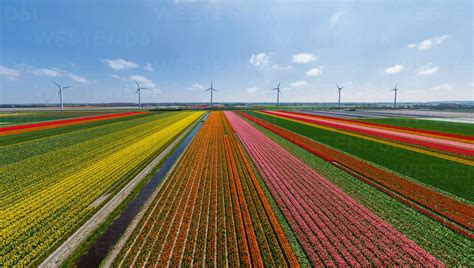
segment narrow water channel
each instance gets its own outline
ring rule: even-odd
[[[151,180],[144,185],[137,196],[127,204],[118,218],[114,220],[112,224],[108,226],[107,230],[100,236],[76,262],[76,267],[98,267],[109,251],[120,238],[142,206],[160,183],[178,158],[183,152],[201,127],[203,123],[209,115],[207,113],[194,128],[171,154],[165,159],[157,173],[153,176]]]

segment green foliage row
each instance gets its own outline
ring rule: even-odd
[[[425,130],[437,131],[447,133],[458,134],[468,136],[474,136],[474,124],[451,122],[428,120],[415,119],[407,118],[383,118],[381,119],[357,119],[360,121],[370,122],[388,125],[413,128]]]
[[[6,123],[4,124],[0,124],[0,126],[12,125],[29,123],[36,122],[55,120],[72,118],[76,117],[91,116],[105,114],[113,112],[111,111],[98,110],[94,111],[34,111],[15,112],[5,113],[0,113],[0,123]]]

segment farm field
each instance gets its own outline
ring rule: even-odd
[[[298,261],[263,193],[241,147],[232,133],[232,129],[222,112],[212,112],[169,177],[159,190],[158,194],[150,205],[141,221],[115,259],[114,266],[126,267],[133,266],[166,266],[191,265],[234,266],[238,265],[249,266],[298,266]]]
[[[103,120],[98,120],[84,121],[66,125],[67,124],[59,124],[51,125],[51,127],[40,129],[42,128],[30,128],[28,132],[26,129],[21,133],[10,133],[10,135],[0,135],[0,146],[3,146],[25,142],[30,142],[34,140],[46,138],[63,134],[68,134],[77,131],[99,127],[107,124],[111,125],[115,123],[122,122],[130,120],[134,120],[143,117],[147,117],[151,115],[150,113],[137,113],[135,114],[129,114],[125,116],[116,116],[108,118],[103,118]],[[7,126],[4,128],[9,128],[12,126]],[[87,139],[87,136],[83,137]]]
[[[472,157],[474,153],[473,149],[474,137],[470,137],[445,133],[409,128],[396,127],[377,124],[323,116],[315,116],[292,112],[266,111],[264,113],[279,117],[302,122],[309,123],[314,126],[326,129],[339,131],[344,134],[359,134],[363,135],[352,135],[360,138],[370,137],[378,139],[366,139],[371,140],[379,141],[380,139],[409,145],[437,151],[444,153],[455,154]]]
[[[35,132],[40,130],[51,129],[67,126],[82,124],[86,123],[99,121],[136,115],[143,114],[142,112],[124,112],[122,113],[114,113],[102,115],[89,116],[83,117],[74,118],[40,122],[17,125],[11,126],[5,126],[0,128],[0,136],[8,136],[27,133],[31,132]]]
[[[18,111],[4,112],[0,112],[0,127],[11,125],[15,125],[35,122],[50,121],[54,120],[72,118],[89,116],[109,114],[110,113],[114,113],[114,111],[101,110],[79,111],[65,111],[61,112],[55,111],[36,111]]]
[[[453,231],[443,225],[437,221],[430,218],[374,187],[340,169],[292,142],[274,133],[243,117],[249,123],[281,146],[327,179],[336,186],[355,199],[382,219],[394,227],[420,246],[429,252],[446,265],[453,266],[462,264],[466,265],[474,261],[474,250],[471,246],[471,240],[463,235]]]
[[[401,265],[440,264],[436,259],[364,207],[332,184],[320,175],[235,114],[227,112],[228,118],[263,178],[299,239],[308,256],[314,265],[391,265],[396,264]]]
[[[474,124],[460,123],[436,121],[406,118],[385,118],[383,119],[361,119],[360,121],[370,122],[387,125],[394,126],[414,128],[418,129],[438,131],[442,132],[462,135],[474,137]]]
[[[97,124],[90,128],[80,128],[73,131],[0,147],[1,212],[2,216],[1,227],[1,256],[0,263],[4,266],[36,264],[63,241],[95,212],[158,154],[180,133],[198,119],[203,112],[184,112],[180,113],[170,112],[141,116],[128,120],[118,120],[104,124]]]
[[[474,188],[472,184],[474,181],[474,168],[472,165],[472,160],[463,156],[449,154],[433,150],[429,150],[424,147],[412,146],[382,139],[375,139],[362,135],[355,135],[349,131],[344,132],[305,122],[291,119],[274,116],[269,114],[254,112],[248,112],[252,116],[266,121],[289,130],[293,132],[334,148],[355,156],[366,161],[370,162],[397,173],[428,186],[434,187],[457,197],[463,198],[469,201],[473,201],[474,192]]]

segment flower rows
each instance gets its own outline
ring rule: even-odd
[[[444,132],[423,129],[408,127],[404,127],[392,125],[361,121],[357,120],[330,116],[326,116],[318,114],[314,114],[310,112],[296,112],[292,111],[291,113],[294,114],[307,115],[309,114],[319,118],[328,119],[341,122],[346,122],[352,124],[363,126],[368,126],[381,129],[391,130],[413,134],[421,135],[449,140],[471,143],[474,143],[474,136],[467,136],[463,135]]]
[[[222,112],[212,112],[161,188],[153,201],[114,261],[114,265],[123,267],[136,266],[217,266],[221,267],[228,266],[298,266],[296,258],[263,192],[243,151],[233,135],[232,130]]]
[[[382,219],[394,227],[418,245],[432,254],[439,260],[448,266],[469,265],[474,259],[474,248],[471,249],[472,240],[456,232],[452,231],[446,227],[407,206],[376,188],[371,186],[362,180],[355,177],[345,172],[336,166],[327,162],[295,144],[272,132],[257,125],[253,125],[260,131],[270,138],[327,179],[337,187],[344,191]]]
[[[456,154],[464,156],[474,157],[474,145],[469,142],[462,142],[449,139],[426,136],[421,134],[416,134],[408,133],[400,131],[384,129],[382,128],[351,122],[327,118],[321,118],[317,116],[296,113],[275,111],[267,111],[264,113],[279,116],[313,124],[342,130],[369,136],[413,145],[448,153]]]
[[[263,127],[281,136],[327,161],[345,169],[347,171],[352,171],[352,175],[357,177],[390,194],[385,188],[390,189],[392,196],[446,225],[446,226],[467,236],[472,237],[470,233],[449,223],[419,206],[419,204],[451,220],[472,230],[474,229],[474,211],[473,206],[455,199],[417,183],[377,167],[366,162],[312,140],[248,115],[243,113],[243,116]],[[400,195],[416,203],[406,202]]]
[[[225,113],[263,178],[270,191],[279,205],[292,228],[296,233],[307,255],[316,266],[324,265],[333,266],[361,265],[365,266],[372,265],[442,265],[435,258],[405,237],[395,229],[381,220],[375,215],[332,184],[320,175],[236,115],[230,112]]]
[[[36,131],[67,126],[86,123],[98,121],[124,117],[136,115],[140,114],[144,114],[144,112],[125,112],[121,113],[115,113],[103,115],[99,115],[82,117],[77,118],[56,120],[36,123],[32,123],[20,125],[8,126],[4,127],[0,127],[0,136],[4,136],[18,134],[26,133]]]
[[[2,239],[0,243],[0,265],[5,266],[17,265],[22,266],[36,262],[61,243],[82,223],[99,208],[102,202],[109,198],[139,172],[180,133],[199,117],[201,113],[171,113],[165,116],[159,115],[150,117],[149,121],[94,139],[67,146],[54,151],[40,154],[8,164],[0,166],[2,189],[0,232]],[[97,199],[103,201],[96,203]]]

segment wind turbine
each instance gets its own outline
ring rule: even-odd
[[[138,92],[139,102],[139,107],[140,111],[142,109],[141,106],[141,90],[143,89],[147,89],[149,88],[141,87],[139,83],[137,83],[139,82],[135,80],[136,86],[137,84],[137,89],[135,93],[136,95]]]
[[[399,89],[397,89],[398,83],[396,83],[396,86],[390,91],[394,91],[394,108],[396,108],[397,102],[397,93]]]
[[[270,90],[276,90],[277,94],[277,101],[276,106],[279,106],[279,97],[281,93],[280,86],[280,82],[279,82],[277,87]]]
[[[206,89],[204,92],[210,91],[210,106],[212,109],[213,103],[213,91],[217,92],[218,91],[214,89],[213,86],[213,82],[211,79],[211,84],[210,88]]]
[[[336,84],[338,92],[338,109],[340,109],[341,96],[341,92],[343,88],[344,87],[339,87],[338,84]]]
[[[64,89],[71,88],[71,86],[62,86],[59,84],[53,81],[53,83],[57,86],[59,90],[58,94],[60,98],[61,110],[62,111],[64,110],[63,101],[62,92]]]

